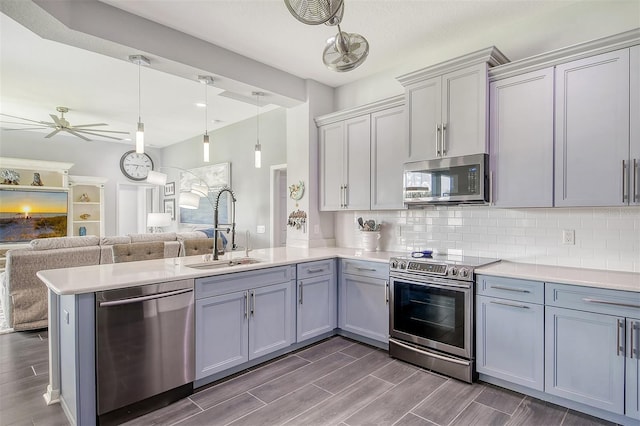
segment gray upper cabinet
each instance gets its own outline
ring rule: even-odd
[[[556,83],[555,118],[555,206],[620,206],[629,204],[629,138],[630,122],[629,101],[630,89],[629,48],[606,53],[558,65],[555,74]]]
[[[406,123],[405,121],[407,146],[405,162],[410,162],[488,152],[488,68],[508,61],[500,51],[493,47],[398,77],[398,81],[405,87]]]
[[[630,174],[631,178],[629,203],[635,205],[640,205],[640,45],[630,47]]]
[[[553,207],[553,172],[554,70],[552,67],[496,81],[490,83],[490,156],[492,175],[492,200],[494,205],[500,207]]]
[[[400,209],[404,208],[402,193],[402,172],[405,155],[403,147],[404,141],[404,107],[400,106],[371,114],[371,210]]]
[[[350,110],[343,111],[316,118],[316,123],[319,128],[319,164],[320,210],[327,211],[385,209],[403,209],[402,190],[402,166],[405,160],[404,131],[403,96],[396,96]]]
[[[320,140],[319,144],[320,152],[320,206],[321,210],[369,210],[370,203],[370,116],[366,115],[320,127]]]

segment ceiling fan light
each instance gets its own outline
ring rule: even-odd
[[[138,122],[137,124],[136,139],[136,152],[140,154],[144,153],[144,125],[142,122]]]

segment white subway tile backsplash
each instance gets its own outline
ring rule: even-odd
[[[343,247],[360,247],[360,242],[356,221],[357,217],[372,218],[387,228],[382,237],[380,246],[386,250],[406,252],[413,250],[436,249],[462,250],[465,254],[487,257],[495,257],[520,262],[640,272],[640,207],[593,208],[498,209],[485,206],[464,206],[454,207],[438,206],[423,209],[367,212],[336,212],[336,245]],[[564,229],[575,230],[575,245],[562,245],[562,233]]]

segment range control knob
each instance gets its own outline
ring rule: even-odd
[[[458,274],[458,271],[456,267],[452,267],[451,269],[450,267],[449,273],[450,275],[455,276]]]
[[[465,268],[462,268],[459,273],[460,277],[461,277],[465,278],[469,276],[469,270]]]
[[[406,266],[406,262],[403,261],[399,263],[399,269],[406,269],[407,265]]]
[[[396,260],[392,260],[391,263],[391,267],[392,269],[396,269],[398,265],[398,262]]]

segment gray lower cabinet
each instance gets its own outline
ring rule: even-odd
[[[389,269],[386,263],[351,260],[342,259],[339,286],[339,327],[343,330],[378,341],[384,344],[388,344],[389,330],[389,304],[388,289],[389,283],[388,279]]]
[[[607,411],[638,419],[638,339],[638,331],[640,312],[640,298],[637,293],[547,283],[545,289],[546,294],[545,323],[546,328],[545,343],[545,392]]]
[[[540,391],[544,391],[544,283],[506,278],[479,276],[477,280],[476,315],[476,360],[478,372],[505,380]]]
[[[297,264],[297,324],[296,341],[301,342],[332,331],[337,327],[337,286],[335,268],[335,259]]]
[[[197,279],[196,286],[195,318],[196,348],[195,362],[196,366],[196,380],[201,379],[287,347],[295,342],[295,267],[291,266],[237,273]]]

